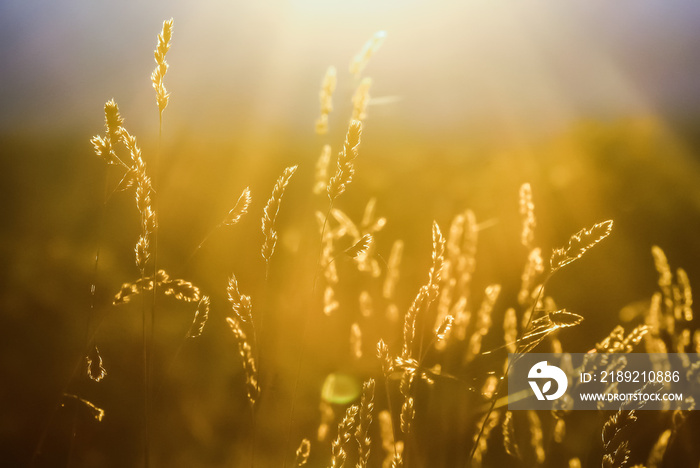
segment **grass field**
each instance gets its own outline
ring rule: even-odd
[[[233,93],[245,110],[247,95],[257,95],[265,110],[289,92],[276,117],[246,112],[210,97],[220,84],[202,71],[198,88],[177,76],[194,74],[184,64],[193,20],[177,18],[148,33],[156,62],[126,66],[127,55],[115,55],[119,78],[141,87],[120,86],[121,95],[93,83],[75,106],[91,109],[89,129],[45,125],[20,125],[2,133],[4,189],[2,328],[8,332],[0,348],[5,379],[0,432],[7,466],[152,467],[290,466],[331,467],[596,466],[697,467],[700,422],[695,411],[567,412],[510,411],[499,400],[508,352],[700,352],[700,332],[693,311],[692,290],[700,276],[700,204],[697,119],[689,117],[671,122],[652,112],[591,113],[531,131],[530,122],[515,130],[453,110],[465,103],[448,95],[421,118],[420,99],[436,99],[434,89],[424,96],[405,94],[422,73],[391,78],[381,63],[395,64],[391,30],[367,34],[350,50],[341,42],[330,63],[309,66],[313,80],[275,75],[255,85],[255,68],[227,77],[233,90],[238,79],[249,93]],[[219,108],[185,107],[200,99]],[[148,57],[150,51],[133,48],[127,56]],[[292,108],[297,112],[284,124],[278,119]],[[98,88],[104,99],[86,103]]]

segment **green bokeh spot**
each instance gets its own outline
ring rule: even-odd
[[[357,399],[361,392],[361,383],[357,378],[343,373],[330,373],[325,380],[322,389],[322,399],[331,404],[345,405]]]

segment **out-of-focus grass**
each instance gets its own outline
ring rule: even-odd
[[[278,463],[282,455],[301,334],[301,317],[310,307],[312,319],[305,344],[309,349],[301,380],[293,436],[313,436],[320,417],[317,410],[322,381],[329,372],[342,371],[361,379],[378,371],[370,339],[361,362],[350,359],[348,340],[354,291],[363,278],[343,270],[346,292],[340,291],[341,311],[329,320],[321,315],[319,299],[310,293],[320,244],[312,210],[326,208],[326,199],[311,197],[314,164],[321,147],[314,139],[277,129],[262,151],[233,137],[212,141],[184,132],[165,140],[159,184],[160,219],[159,264],[173,275],[188,278],[213,297],[211,319],[201,339],[187,343],[174,363],[170,362],[195,308],[163,298],[157,311],[155,341],[153,441],[155,459],[163,466],[240,466],[246,459],[250,420],[235,345],[222,320],[229,312],[224,296],[226,277],[233,271],[254,302],[254,313],[265,307],[267,340],[271,351],[261,365],[275,371],[264,380],[258,459],[261,467]],[[532,184],[538,219],[537,240],[545,249],[561,245],[572,232],[601,219],[615,219],[614,235],[592,255],[552,281],[549,293],[568,309],[587,317],[575,333],[566,334],[566,350],[584,352],[618,323],[617,312],[628,303],[648,299],[656,281],[648,246],[662,245],[674,265],[682,265],[696,285],[700,210],[696,148],[684,147],[657,120],[643,117],[613,122],[585,121],[556,136],[524,148],[490,142],[472,145],[468,135],[404,136],[402,128],[367,120],[355,182],[337,205],[357,219],[369,197],[377,197],[377,213],[388,218],[387,227],[377,236],[378,250],[385,258],[395,237],[405,240],[406,248],[397,298],[403,314],[429,266],[430,224],[434,218],[445,227],[454,214],[469,207],[486,226],[480,234],[474,291],[494,281],[504,284],[503,304],[514,301],[524,254],[518,243],[517,187],[526,180]],[[132,253],[139,220],[130,195],[116,194],[104,210],[104,236],[98,230],[105,171],[83,136],[53,142],[3,137],[4,166],[6,199],[3,228],[2,328],[8,333],[2,342],[3,400],[9,402],[1,428],[9,464],[26,461],[84,346],[93,256],[100,247],[96,312],[102,323],[97,338],[109,375],[99,386],[76,378],[68,391],[87,397],[107,411],[100,425],[78,415],[73,457],[85,466],[134,466],[140,455],[140,312],[137,306],[111,307],[108,302],[121,283],[137,279]],[[285,197],[278,221],[280,240],[267,285],[259,253],[261,209],[282,167],[295,163],[301,165]],[[230,208],[243,187],[250,185],[255,203],[239,225],[217,231],[189,265],[183,264],[196,245]],[[65,407],[52,420],[44,453],[55,462],[67,457],[73,413]],[[398,337],[400,326],[393,330],[371,330],[367,336]],[[428,439],[427,451],[441,451],[443,441]]]

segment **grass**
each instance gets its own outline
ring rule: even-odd
[[[245,188],[221,223],[201,227],[202,238],[185,248],[158,252],[158,238],[169,236],[160,209],[175,217],[180,210],[162,194],[161,162],[167,160],[163,113],[170,97],[163,84],[174,23],[169,21],[158,36],[153,77],[159,120],[159,142],[153,159],[143,153],[135,137],[126,130],[128,112],[109,100],[105,106],[105,133],[91,139],[96,154],[107,164],[107,194],[99,215],[120,226],[132,245],[117,256],[134,256],[131,271],[102,258],[112,237],[101,239],[92,278],[92,302],[83,354],[51,413],[32,458],[35,466],[108,466],[99,431],[116,419],[127,429],[128,466],[477,466],[679,466],[676,461],[699,458],[691,442],[697,433],[697,419],[686,410],[644,416],[623,407],[616,413],[510,412],[501,404],[507,352],[576,351],[572,338],[589,318],[587,311],[568,311],[549,291],[583,287],[568,276],[570,270],[586,273],[588,257],[612,255],[604,245],[616,235],[612,220],[587,219],[585,229],[552,240],[550,246],[539,240],[538,185],[526,183],[512,187],[512,213],[517,229],[502,229],[515,254],[506,258],[511,279],[480,276],[482,242],[492,243],[500,226],[479,218],[465,206],[444,210],[432,224],[414,221],[425,217],[416,204],[405,207],[407,221],[392,229],[392,215],[356,181],[371,175],[363,165],[366,129],[371,128],[370,80],[362,74],[386,35],[377,33],[351,63],[353,79],[329,67],[321,84],[319,121],[308,123],[319,135],[317,164],[286,159],[283,174]],[[684,269],[673,270],[662,248],[650,245],[649,270],[653,263],[659,275],[658,288],[628,325],[577,339],[594,352],[700,352],[700,338],[692,311],[691,280]],[[345,116],[333,107],[336,80],[353,80],[357,87]],[[110,206],[135,198],[136,212],[114,221]],[[51,441],[68,419],[67,454],[57,455]],[[633,428],[655,426],[651,445],[634,436]],[[138,361],[142,371],[137,383],[128,369]],[[140,324],[141,353],[133,342]],[[106,293],[100,289],[114,283],[123,285]],[[128,405],[118,399],[121,393],[130,394]],[[341,148],[336,160],[328,148]],[[221,247],[233,238],[233,248]],[[190,213],[182,223],[193,223]]]

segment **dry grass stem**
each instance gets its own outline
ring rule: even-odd
[[[379,31],[369,40],[365,44],[359,53],[355,56],[350,65],[349,70],[355,77],[359,77],[370,59],[382,44],[386,37],[386,31]]]
[[[367,468],[372,443],[370,433],[370,428],[372,421],[374,405],[375,380],[370,378],[363,385],[358,422],[354,435],[358,446],[358,457],[357,468]]]
[[[404,468],[403,457],[403,446],[404,448],[403,442],[399,441],[396,445],[396,450],[393,456],[391,461],[390,468]]]
[[[366,318],[372,316],[373,312],[373,303],[372,298],[369,292],[363,289],[359,296],[359,304],[361,315]]]
[[[464,296],[460,296],[451,308],[450,313],[455,317],[454,328],[452,335],[459,341],[464,341],[467,335],[467,331],[471,323],[472,315],[471,311],[467,307],[467,298]]]
[[[401,430],[404,434],[408,434],[411,432],[413,421],[415,417],[415,401],[412,395],[415,376],[415,371],[405,370],[402,376],[400,387],[400,392],[404,399],[401,410],[400,419],[400,423]]]
[[[679,320],[681,318],[687,322],[693,321],[693,315],[692,306],[693,302],[692,291],[687,273],[684,269],[678,267],[676,276],[679,288],[679,294],[680,296],[678,301],[679,307],[682,312],[679,316]]]
[[[121,165],[127,167],[116,154],[116,145],[121,141],[121,131],[124,121],[120,114],[116,103],[113,99],[104,104],[105,122],[106,133],[104,138],[100,136],[95,136],[90,140],[97,156],[104,160],[107,164],[114,165]]]
[[[541,465],[545,460],[545,452],[543,444],[543,436],[542,425],[537,413],[537,412],[531,410],[527,412],[529,424],[530,436],[530,445],[534,455],[534,459],[537,465]]]
[[[324,290],[323,303],[323,311],[326,316],[329,316],[335,311],[339,308],[339,302],[335,299],[335,295],[333,287],[328,284]]]
[[[504,340],[506,348],[509,353],[515,353],[516,349],[517,331],[517,319],[516,312],[514,308],[510,308],[505,311],[503,327],[504,333]]]
[[[193,321],[187,333],[187,337],[191,338],[195,338],[200,337],[202,333],[207,321],[209,316],[210,304],[210,300],[208,296],[204,295],[199,302]]]
[[[103,362],[98,347],[94,346],[88,355],[86,356],[87,374],[90,379],[96,382],[99,382],[108,374],[103,366]]]
[[[136,264],[141,272],[142,278],[145,274],[145,268],[151,257],[151,238],[156,228],[157,222],[152,200],[153,189],[151,180],[146,171],[146,165],[142,157],[141,152],[135,137],[129,134],[126,129],[122,127],[119,132],[123,143],[127,149],[132,163],[131,171],[136,188],[135,192],[136,206],[141,216],[141,232],[135,248]]]
[[[382,228],[386,222],[386,218],[379,218],[375,219],[375,216],[377,200],[375,197],[371,197],[366,204],[360,224],[364,232],[374,233]]]
[[[362,359],[362,332],[359,324],[356,322],[351,325],[350,343],[352,354],[355,359]]]
[[[172,37],[173,25],[172,17],[170,20],[164,21],[162,31],[158,36],[158,43],[154,53],[154,58],[157,65],[151,76],[153,86],[156,91],[157,105],[161,114],[168,104],[169,99],[169,95],[163,83],[163,79],[169,66],[165,59],[167,53],[170,47],[170,42]]]
[[[321,415],[321,420],[319,425],[317,429],[317,439],[320,443],[327,439],[331,424],[333,424],[335,420],[335,414],[332,405],[325,400],[321,400],[319,408]]]
[[[315,124],[315,129],[317,134],[325,134],[328,130],[328,117],[333,108],[332,103],[332,95],[336,87],[337,75],[335,67],[330,66],[325,73],[319,95],[320,103],[320,115]]]
[[[352,120],[363,121],[366,117],[366,110],[370,97],[369,92],[372,82],[371,78],[365,77],[361,81],[354,94],[352,100],[353,105],[352,116]]]
[[[114,150],[114,146],[120,141],[121,133],[124,121],[119,112],[118,106],[115,101],[112,99],[106,103],[104,107],[105,117],[105,121],[107,141],[112,145],[112,150]]]
[[[322,248],[320,259],[320,265],[322,268],[325,281],[330,285],[337,284],[339,280],[338,277],[336,265],[334,261],[334,240],[336,236],[333,230],[328,230],[323,233]],[[320,230],[322,227],[325,219],[323,213],[317,212],[317,218],[319,221]]]
[[[379,358],[382,368],[383,373],[387,378],[394,370],[393,360],[388,347],[384,341],[380,339],[377,344],[377,357]]]
[[[436,330],[436,338],[439,342],[447,339],[451,331],[454,320],[454,317],[448,314],[443,320],[439,327]]]
[[[382,294],[385,299],[390,299],[394,297],[395,290],[399,279],[401,260],[403,253],[404,244],[402,240],[395,240],[392,246],[387,264],[386,276],[382,288]]]
[[[246,382],[246,390],[248,399],[251,406],[254,406],[260,393],[258,378],[257,368],[251,345],[239,322],[228,316],[226,319],[238,344],[238,352],[242,362],[245,374]]]
[[[529,352],[542,342],[548,335],[561,328],[571,327],[580,324],[583,319],[580,315],[561,310],[553,312],[532,321],[531,326],[527,332],[517,341],[517,346],[516,353],[519,354]]]
[[[486,453],[488,446],[488,440],[494,428],[498,425],[499,413],[494,411],[489,414],[484,416],[477,426],[482,428],[480,433],[480,437],[475,436],[474,443],[477,445],[473,451],[473,455],[470,466],[473,468],[481,468],[482,466],[483,458]]]
[[[554,250],[550,259],[550,265],[553,272],[581,257],[587,251],[609,235],[613,226],[612,219],[596,224],[589,229],[583,229],[570,237],[567,248],[560,248]]]
[[[666,256],[663,250],[659,247],[654,245],[652,248],[652,254],[656,269],[659,275],[658,284],[665,297],[672,301],[671,288],[673,275]]]
[[[515,430],[513,422],[512,412],[506,411],[502,425],[502,432],[505,450],[509,455],[518,459],[522,459],[515,435]]]
[[[175,279],[163,284],[163,288],[162,290],[164,294],[172,296],[177,300],[188,302],[193,302],[201,300],[201,293],[199,289],[190,282],[182,279]]]
[[[329,175],[328,172],[332,153],[330,145],[324,145],[324,146],[315,167],[315,182],[313,188],[313,193],[317,195],[323,193],[327,188]]]
[[[555,442],[560,444],[563,443],[566,436],[566,423],[564,419],[557,419],[554,427],[553,434],[553,438]]]
[[[374,242],[374,237],[370,234],[364,234],[355,244],[348,248],[343,252],[351,258],[357,258],[362,255],[366,255],[372,246]]]
[[[357,267],[360,272],[368,273],[374,278],[378,278],[381,274],[381,269],[378,261],[374,255],[376,249],[376,245],[374,241],[375,234],[383,229],[386,224],[386,218],[382,217],[375,218],[376,198],[371,198],[366,205],[360,225],[359,231],[362,235],[361,239],[365,238],[366,249],[361,249],[354,258]]]
[[[308,439],[304,438],[301,442],[299,446],[296,451],[296,455],[295,462],[294,466],[298,468],[303,466],[307,464],[310,455],[311,445]]]
[[[478,237],[479,228],[477,223],[476,216],[472,210],[466,210],[464,214],[465,220],[463,239],[461,251],[462,254],[467,256],[467,264],[464,269],[468,272],[474,273],[475,265],[475,259]]]
[[[201,298],[201,293],[200,289],[188,281],[181,279],[171,279],[167,273],[162,269],[157,272],[156,282],[159,291],[163,292],[164,294],[173,296],[175,299],[187,302],[199,301]],[[125,283],[121,286],[120,290],[115,296],[113,300],[114,305],[129,303],[133,296],[145,291],[149,291],[153,289],[154,285],[154,276],[148,276],[131,283]]]
[[[286,168],[283,173],[278,179],[273,189],[272,194],[265,207],[262,219],[262,232],[264,236],[264,240],[261,252],[263,258],[268,266],[271,258],[274,252],[277,240],[277,233],[275,229],[275,222],[280,206],[282,198],[291,178],[295,172],[298,166],[292,166]]]
[[[227,226],[231,226],[239,222],[242,216],[247,213],[249,207],[252,200],[250,191],[249,187],[246,187],[241,194],[238,199],[233,209],[231,209],[225,218],[222,222],[222,224]]]
[[[534,240],[534,231],[536,224],[536,219],[534,215],[534,203],[533,201],[531,187],[529,183],[525,183],[520,188],[520,213],[522,221],[521,244],[527,248],[532,249]]]
[[[531,297],[535,287],[538,276],[544,272],[544,261],[543,261],[540,248],[535,248],[530,251],[526,265],[521,276],[521,287],[518,296],[518,303],[524,306],[529,306]]]
[[[395,443],[394,436],[394,431],[391,413],[387,410],[383,410],[379,413],[378,417],[380,428],[380,432],[382,447],[385,453],[385,457],[382,463],[382,468],[390,468],[395,454],[402,452],[403,446],[402,442]],[[400,451],[398,445],[400,444]]]
[[[227,290],[227,298],[237,319],[241,322],[249,325],[253,325],[252,312],[252,302],[250,296],[240,293],[238,282],[235,276],[233,273],[229,279]]]
[[[625,410],[621,409],[615,413],[604,423],[601,435],[605,454],[603,458],[602,464],[604,468],[623,467],[629,457],[630,452],[628,448],[628,441],[620,441],[620,434],[629,426],[637,420],[635,410]]]
[[[599,353],[628,353],[632,351],[634,347],[641,341],[650,329],[644,325],[640,325],[627,335],[626,336],[623,326],[616,326],[610,334],[603,340],[595,346],[595,351]]]
[[[350,124],[346,137],[343,149],[338,155],[336,172],[329,181],[327,188],[327,192],[331,202],[345,191],[347,186],[352,180],[355,170],[355,166],[354,162],[358,154],[358,149],[360,142],[362,127],[362,122],[354,120]]]
[[[481,347],[483,338],[488,332],[492,324],[491,315],[501,290],[501,286],[497,284],[488,286],[485,290],[485,294],[476,317],[476,321],[473,333],[469,341],[469,345],[467,353],[465,357],[465,363],[471,360],[481,352]]]
[[[432,303],[437,297],[439,291],[440,275],[445,259],[444,260],[445,246],[445,239],[441,232],[441,231],[437,222],[433,221],[432,232],[432,264],[429,273],[429,278],[427,286],[428,292],[428,304]]]
[[[347,409],[344,419],[338,424],[338,434],[336,438],[332,443],[332,454],[330,468],[342,468],[344,465],[347,458],[347,450],[352,437],[352,435],[356,428],[359,408],[356,404]]]
[[[347,235],[354,239],[358,239],[361,237],[360,232],[356,225],[350,218],[350,217],[341,210],[335,208],[331,210],[331,214],[335,220],[338,224],[338,229],[336,233],[335,232],[335,237],[339,238]],[[322,215],[321,220],[322,222],[325,219]]]
[[[428,296],[428,286],[422,286],[406,314],[404,323],[403,334],[403,347],[401,356],[405,360],[411,359],[413,354],[413,347],[416,330],[416,321],[417,315],[423,305],[427,300]]]
[[[76,395],[72,394],[64,393],[62,397],[73,399],[83,404],[90,412],[94,419],[100,422],[103,420],[105,414],[104,410],[98,407],[91,402]]]
[[[481,394],[485,400],[491,400],[495,394],[498,389],[499,379],[494,375],[489,375],[486,379],[484,383],[481,388]]]

